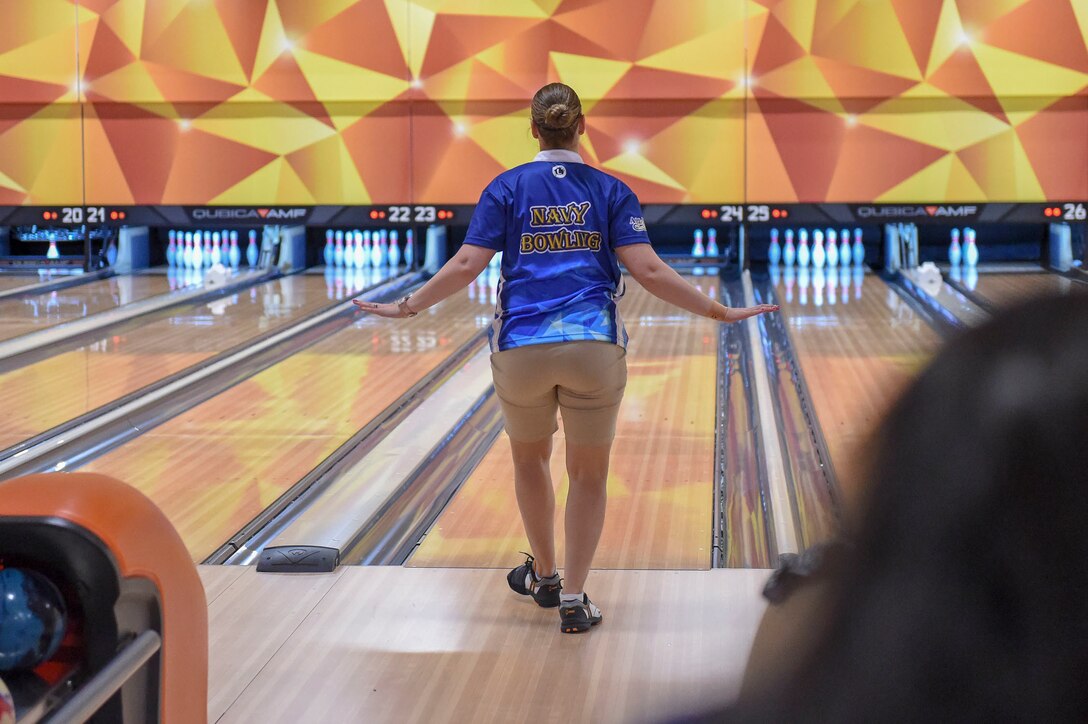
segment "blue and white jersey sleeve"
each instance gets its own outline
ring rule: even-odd
[[[613,248],[639,243],[650,243],[645,222],[639,201],[629,187],[621,182],[617,182],[615,188],[615,197],[611,204],[609,212],[610,238]]]
[[[496,185],[493,181],[483,192],[472,216],[465,239],[464,243],[483,247],[499,252],[503,251],[507,235],[507,206],[496,195]]]

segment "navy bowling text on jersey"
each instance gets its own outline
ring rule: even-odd
[[[577,153],[570,151],[543,151],[531,162],[502,173],[483,190],[464,242],[503,252],[494,322],[489,333],[492,352],[535,344],[590,340],[609,342],[626,347],[627,335],[616,306],[624,285],[614,249],[628,244],[649,243],[641,208],[633,192],[622,181],[584,164]]]

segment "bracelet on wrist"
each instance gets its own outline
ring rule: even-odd
[[[403,297],[397,304],[398,308],[409,318],[417,316],[418,312],[413,311],[408,304],[408,301],[411,295],[410,294]]]

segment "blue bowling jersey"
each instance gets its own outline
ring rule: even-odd
[[[489,335],[492,352],[529,345],[584,340],[604,341],[626,347],[628,337],[615,303],[622,294],[622,278],[615,252],[616,247],[649,241],[640,205],[632,190],[620,180],[584,164],[576,151],[550,150],[539,153],[533,161],[500,174],[484,189],[471,221],[464,242],[503,252],[495,316]]]

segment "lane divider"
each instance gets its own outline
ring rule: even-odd
[[[23,298],[61,290],[99,280],[108,278],[117,275],[114,270],[108,268],[100,270],[41,281],[0,292],[0,301],[16,298]]]
[[[425,467],[464,423],[466,418],[491,391],[490,348],[482,344],[473,356],[360,459],[337,475],[310,504],[268,541],[265,547],[318,546],[338,549],[342,554],[351,550]],[[233,562],[251,563],[261,551],[245,548]]]
[[[239,351],[114,408],[56,436],[25,449],[0,462],[0,480],[36,472],[69,470],[79,466],[174,416],[194,407],[228,388],[350,324],[358,314],[349,298],[344,302]],[[421,280],[421,274],[411,274],[384,283],[361,295],[366,299],[392,299]]]
[[[745,327],[754,364],[752,375],[759,411],[759,428],[767,475],[767,499],[774,537],[774,550],[779,554],[799,553],[798,534],[794,523],[795,514],[789,493],[784,455],[775,421],[770,381],[768,377],[767,362],[761,341],[757,318],[749,318],[742,323]],[[745,305],[756,306],[756,301],[750,273],[747,269],[742,276]]]
[[[271,279],[281,274],[277,269],[244,273],[227,284],[209,289],[201,286],[170,292],[120,306],[69,322],[21,335],[0,343],[0,359],[6,362],[5,369],[10,369],[14,358],[73,337],[100,330],[106,327],[169,307],[197,302],[230,294],[265,280]]]

